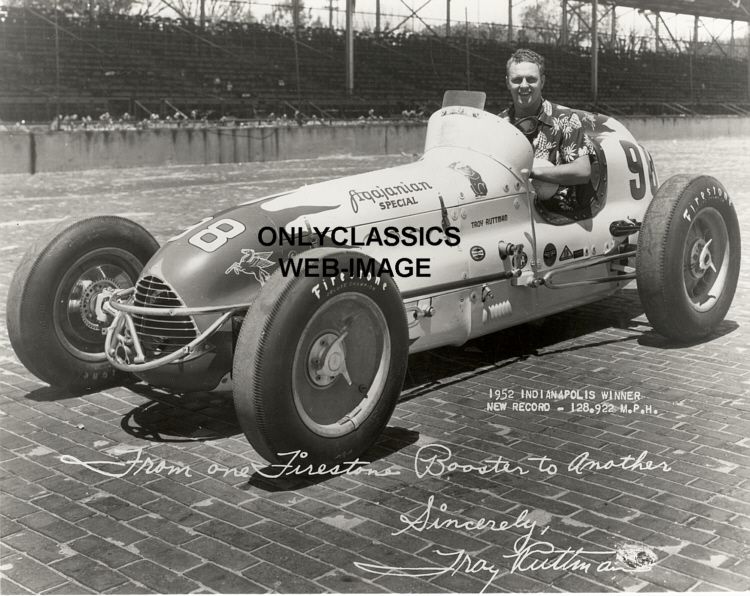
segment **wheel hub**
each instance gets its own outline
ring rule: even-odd
[[[388,377],[391,348],[387,322],[377,303],[367,296],[353,292],[344,292],[328,300],[310,316],[298,339],[292,366],[292,388],[296,410],[306,427],[317,435],[328,437],[341,437],[360,427],[368,418],[378,404]]]
[[[693,277],[697,279],[701,278],[710,269],[715,270],[709,248],[712,241],[710,240],[707,242],[701,238],[694,242],[690,254],[690,271]]]
[[[54,299],[55,308],[53,318],[56,335],[69,353],[82,360],[96,361],[104,359],[102,330],[103,326],[97,315],[97,300],[102,293],[130,287],[140,270],[141,264],[128,252],[121,249],[106,247],[88,252],[70,265],[61,277]]]
[[[707,312],[713,307],[723,292],[726,283],[730,256],[728,231],[720,213],[715,208],[707,208],[700,211],[691,224],[683,252],[683,284],[688,299],[693,309],[699,312]]]
[[[351,384],[346,366],[346,352],[343,340],[346,336],[346,331],[339,335],[327,331],[317,338],[311,346],[308,359],[308,372],[311,381],[315,386],[323,388],[329,386],[341,375]]]
[[[102,327],[97,317],[96,310],[96,304],[97,296],[105,290],[112,289],[118,289],[116,282],[108,278],[93,282],[84,280],[81,284],[86,286],[83,290],[80,300],[80,314],[82,322],[90,329],[97,331]]]

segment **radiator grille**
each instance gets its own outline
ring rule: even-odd
[[[197,337],[197,328],[191,316],[147,315],[133,314],[132,318],[145,355],[150,358],[160,357],[172,352],[186,345]],[[185,306],[181,300],[168,284],[155,276],[147,276],[137,281],[134,298],[134,305],[156,308],[172,308]]]

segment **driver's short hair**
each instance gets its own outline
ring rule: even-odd
[[[506,64],[506,76],[512,64],[515,64],[525,62],[529,62],[537,65],[540,72],[540,76],[544,76],[545,72],[545,60],[543,56],[529,49],[521,48],[515,51],[508,60]]]

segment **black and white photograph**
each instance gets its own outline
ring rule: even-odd
[[[741,250],[750,233],[750,0],[3,0],[0,4],[0,441],[0,594],[514,593],[749,592],[750,575],[750,270]]]

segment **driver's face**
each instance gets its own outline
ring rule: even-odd
[[[512,63],[508,71],[506,80],[507,86],[511,94],[516,110],[526,112],[536,108],[540,104],[544,82],[544,78],[540,73],[539,66],[530,62],[521,62],[519,63]]]

